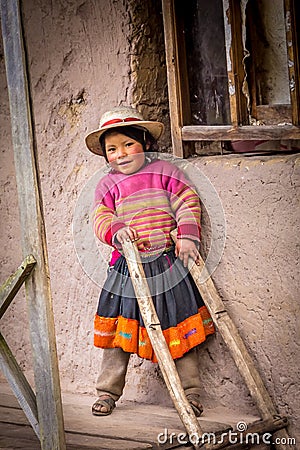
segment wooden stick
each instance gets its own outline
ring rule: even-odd
[[[171,130],[172,146],[175,157],[184,157],[184,149],[181,136],[182,116],[182,101],[178,87],[180,84],[178,61],[178,53],[174,16],[174,0],[162,0],[162,7],[164,27],[164,33],[166,58],[168,85],[169,100],[170,120]]]
[[[13,355],[2,334],[0,332],[0,367],[25,414],[27,418],[38,438],[40,438],[36,398],[34,393],[31,387]],[[1,318],[19,290],[33,269],[36,263],[35,259],[32,255],[28,255],[24,260],[15,273],[8,278],[0,288],[0,318]]]
[[[37,408],[35,395],[32,389],[12,353],[1,333],[0,334],[0,367],[17,399],[24,412],[36,435],[40,438]]]
[[[199,264],[197,266],[190,257],[188,268],[202,297],[204,302],[208,309],[214,322],[217,327],[233,358],[239,371],[245,382],[253,399],[254,400],[263,419],[269,419],[278,414],[276,409],[268,392],[241,337],[237,328],[230,317],[222,300],[217,291],[203,260],[200,255]],[[282,441],[287,443],[289,437],[286,429],[282,429],[274,433],[274,437],[283,438]],[[278,450],[294,449],[295,447],[291,444],[280,444],[274,444]],[[176,235],[172,231],[172,238],[176,243]]]
[[[7,309],[13,299],[31,272],[36,262],[35,258],[31,254],[24,259],[24,260],[15,273],[8,278],[3,284],[0,288],[0,319]]]
[[[46,238],[42,205],[40,181],[32,123],[32,114],[30,103],[29,87],[19,1],[15,0],[0,0],[2,32],[10,108],[12,135],[20,217],[22,245],[23,255],[33,254],[37,262],[31,277],[25,281],[31,340],[40,436],[41,450],[62,450],[66,448],[57,355],[49,271]]]
[[[163,334],[159,320],[154,306],[141,261],[136,245],[129,241],[123,244],[123,250],[128,266],[133,286],[139,306],[140,312],[142,317],[153,348],[155,353],[167,387],[182,422],[189,436],[196,436],[200,439],[203,433],[192,408],[186,397],[173,360]],[[201,448],[205,449],[207,447],[203,446]]]

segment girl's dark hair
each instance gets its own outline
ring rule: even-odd
[[[105,158],[107,161],[107,157],[105,149],[105,138],[110,135],[114,133],[119,133],[124,135],[139,142],[143,146],[144,152],[157,152],[159,148],[157,142],[149,131],[141,127],[129,126],[123,127],[116,127],[112,129],[107,131],[101,135],[99,141]],[[148,149],[146,149],[146,144],[150,145]]]

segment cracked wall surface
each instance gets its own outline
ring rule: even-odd
[[[97,0],[47,1],[26,0],[23,4],[24,24],[27,44],[40,173],[42,186],[61,383],[63,390],[95,395],[94,386],[101,359],[101,350],[93,348],[93,318],[97,305],[100,286],[106,275],[106,253],[94,264],[100,283],[95,283],[82,267],[74,243],[73,226],[79,200],[92,183],[97,170],[104,168],[104,162],[86,150],[84,136],[98,125],[99,116],[112,105],[132,103],[152,118],[163,120],[167,127],[162,143],[162,150],[170,151],[166,82],[160,2],[102,0],[100,9]],[[299,435],[299,318],[299,158],[293,155],[271,157],[221,156],[191,158],[190,163],[211,181],[221,201],[226,221],[226,241],[221,261],[214,273],[215,283],[256,362],[265,382],[281,413],[293,417],[291,435]],[[0,170],[1,194],[1,280],[5,280],[21,264],[20,231],[4,61],[1,55],[0,75],[2,84],[0,117],[1,123],[1,166]],[[203,384],[203,406],[227,406],[243,414],[255,411],[252,401],[218,333],[199,349],[199,369]],[[157,365],[132,357],[123,400],[171,404]],[[33,384],[25,298],[22,290],[1,320],[1,329],[21,366]],[[203,214],[203,246],[207,250],[210,244],[210,218]],[[90,225],[83,215],[82,228]],[[196,187],[201,191],[200,181]]]
[[[241,159],[234,156],[227,157],[203,158],[196,163],[209,178],[219,193],[226,216],[226,241],[223,257],[214,275],[217,287],[240,332],[256,361],[260,372],[272,397],[277,403],[283,413],[293,416],[296,429],[297,425],[299,394],[299,315],[300,311],[299,300],[299,185],[300,179],[299,166],[300,162],[299,155],[293,156],[258,157],[245,157]]]
[[[133,106],[138,106],[142,113],[151,120],[157,120],[158,116],[165,126],[165,133],[160,143],[161,149],[168,151],[170,138],[169,133],[168,98],[167,93],[166,65],[164,48],[163,21],[161,7],[161,2],[157,0],[149,2],[129,0],[128,4],[132,21],[131,26],[131,35],[129,39],[130,67],[130,76],[131,80],[129,91]]]

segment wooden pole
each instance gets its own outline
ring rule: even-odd
[[[195,440],[201,441],[202,431],[192,408],[186,397],[173,360],[163,334],[161,327],[152,299],[139,254],[136,245],[129,241],[123,244],[123,250],[128,266],[133,286],[139,306],[140,312],[142,317],[150,340],[156,356],[168,390],[182,422],[189,436],[197,437]],[[207,449],[203,445],[201,449]]]
[[[27,418],[38,438],[40,438],[39,426],[36,399],[35,395],[32,389],[13,355],[1,333],[0,334],[0,367],[17,399]]]
[[[0,334],[0,367],[17,399],[33,429],[38,437],[39,439],[39,429],[36,399],[35,395],[31,387],[23,373],[1,333]],[[33,269],[36,263],[36,261],[32,255],[28,255],[24,260],[16,272],[7,279],[0,288],[0,319]]]
[[[166,57],[167,73],[168,83],[169,103],[172,146],[174,155],[178,157],[184,157],[184,149],[181,135],[182,117],[182,108],[179,90],[177,89],[180,84],[178,62],[178,53],[175,28],[176,28],[174,20],[174,0],[162,0],[162,7],[164,27],[164,34]]]
[[[5,312],[19,290],[33,269],[36,262],[35,258],[31,255],[27,256],[20,266],[13,275],[10,276],[6,281],[0,288],[0,319]]]
[[[1,0],[1,11],[2,31],[9,98],[15,165],[22,236],[22,248],[24,256],[32,254],[37,261],[32,276],[27,279],[25,283],[28,306],[36,392],[40,439],[42,450],[62,450],[66,449],[59,377],[51,294],[50,289],[47,249],[43,213],[41,203],[41,191],[34,145],[29,94],[21,20],[18,0]]]
[[[257,369],[243,341],[237,328],[230,317],[222,300],[220,297],[201,256],[197,266],[191,258],[189,262],[188,268],[202,297],[204,302],[208,309],[214,322],[218,329],[233,358],[235,363],[249,390],[252,397],[256,404],[263,419],[269,419],[279,415]],[[286,429],[282,429],[274,433],[274,438],[278,437],[279,439],[283,438],[281,442],[289,442],[289,437]],[[287,443],[283,444],[274,444],[278,450],[295,449],[293,445]],[[176,234],[172,231],[172,238],[176,243]]]

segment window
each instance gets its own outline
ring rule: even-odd
[[[293,140],[300,139],[300,127],[299,40],[299,19],[299,2],[294,0],[211,0],[163,0],[163,10],[168,79],[171,126],[174,153],[178,156],[186,156],[193,151],[188,143],[200,141],[215,141],[230,142],[233,146],[235,141],[250,140],[254,143],[273,140]]]

